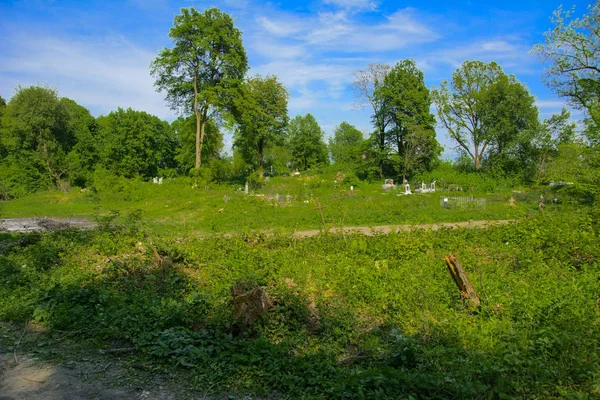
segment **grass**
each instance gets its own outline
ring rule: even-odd
[[[272,395],[276,398],[334,399],[469,398],[593,398],[600,395],[599,352],[600,322],[597,301],[600,291],[598,225],[586,212],[565,206],[504,226],[487,229],[420,231],[371,237],[325,234],[300,241],[289,235],[240,234],[230,238],[220,236],[168,238],[149,232],[134,214],[124,226],[107,220],[96,230],[87,232],[67,231],[48,234],[0,235],[0,320],[20,322],[32,319],[51,330],[81,331],[81,336],[101,344],[117,341],[131,343],[158,368],[186,370],[198,387],[212,387],[215,393]],[[274,304],[266,317],[244,334],[235,333],[230,290],[233,284],[265,287]],[[477,313],[464,306],[442,260],[451,251],[461,260],[484,302]]]
[[[366,226],[466,221],[471,220],[492,220],[521,218],[530,213],[537,212],[536,196],[504,192],[491,194],[475,192],[443,192],[405,196],[396,196],[397,192],[384,192],[378,184],[361,183],[353,192],[344,187],[335,187],[333,179],[310,177],[274,177],[265,187],[254,192],[265,197],[244,195],[237,186],[215,185],[208,190],[192,189],[189,179],[168,180],[162,185],[136,181],[125,181],[110,190],[90,191],[83,193],[77,190],[66,192],[42,192],[3,203],[0,207],[0,216],[5,217],[32,217],[39,216],[62,217],[83,217],[94,219],[102,215],[109,215],[114,209],[124,215],[141,209],[152,233],[173,237],[197,234],[240,232],[259,230],[290,231],[322,228],[321,218],[315,204],[316,198],[325,207],[323,211],[329,226]],[[442,209],[438,202],[442,195],[485,197],[487,201],[485,209]],[[265,200],[276,195],[291,196],[290,201],[283,203]],[[508,200],[512,194],[518,197],[516,207],[509,207]]]

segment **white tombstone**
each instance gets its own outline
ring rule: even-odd
[[[157,184],[158,182],[158,178],[156,177],[154,177],[152,181],[153,181],[153,183]]]
[[[405,188],[405,194],[412,194],[410,187],[410,184],[406,183]]]
[[[159,178],[157,183],[160,184],[162,184],[163,178],[161,177]]]
[[[247,181],[246,181],[244,189],[245,194],[248,194],[249,192],[249,186]]]
[[[353,191],[353,186],[352,187],[351,185],[350,190]]]

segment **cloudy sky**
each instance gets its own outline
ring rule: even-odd
[[[439,85],[466,59],[494,60],[528,86],[537,101],[542,118],[560,110],[563,105],[542,83],[543,66],[530,52],[533,45],[543,41],[543,34],[551,28],[550,16],[561,4],[568,9],[576,5],[576,16],[586,11],[587,1],[573,0],[565,4],[559,0],[446,0],[416,1],[334,0],[262,2],[257,0],[180,0],[88,0],[0,0],[0,96],[9,99],[18,85],[44,84],[56,88],[61,96],[66,96],[89,108],[95,116],[105,114],[119,107],[143,110],[171,121],[176,115],[163,100],[164,95],[155,91],[148,67],[161,48],[170,46],[168,31],[181,7],[193,7],[202,10],[213,5],[231,14],[242,31],[250,65],[249,74],[276,74],[287,87],[291,96],[289,107],[290,115],[313,113],[328,136],[341,121],[348,121],[366,133],[372,130],[369,111],[356,108],[351,86],[354,71],[374,62],[393,64],[402,59],[413,58],[423,71],[427,86]],[[453,146],[443,130],[438,130],[439,139],[451,154]]]

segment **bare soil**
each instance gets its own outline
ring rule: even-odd
[[[87,229],[95,227],[96,223],[83,218],[64,218],[64,219],[45,217],[40,217],[36,218],[12,218],[0,219],[0,232],[44,232],[53,231],[70,228]]]

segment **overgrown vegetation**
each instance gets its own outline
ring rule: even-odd
[[[581,398],[600,395],[598,364],[600,325],[598,306],[598,225],[584,212],[555,210],[506,226],[480,230],[419,231],[374,237],[326,235],[300,241],[288,236],[239,235],[232,238],[219,238],[167,240],[148,235],[136,214],[119,226],[108,218],[97,230],[85,232],[72,231],[18,236],[2,234],[0,262],[0,319],[18,322],[33,319],[54,330],[80,331],[85,338],[100,340],[126,340],[161,366],[193,369],[198,385],[238,393],[272,394],[288,398]],[[240,283],[265,287],[275,306],[254,329],[234,336],[230,287]],[[442,259],[452,251],[461,259],[484,302],[480,312],[473,312],[463,306]]]

